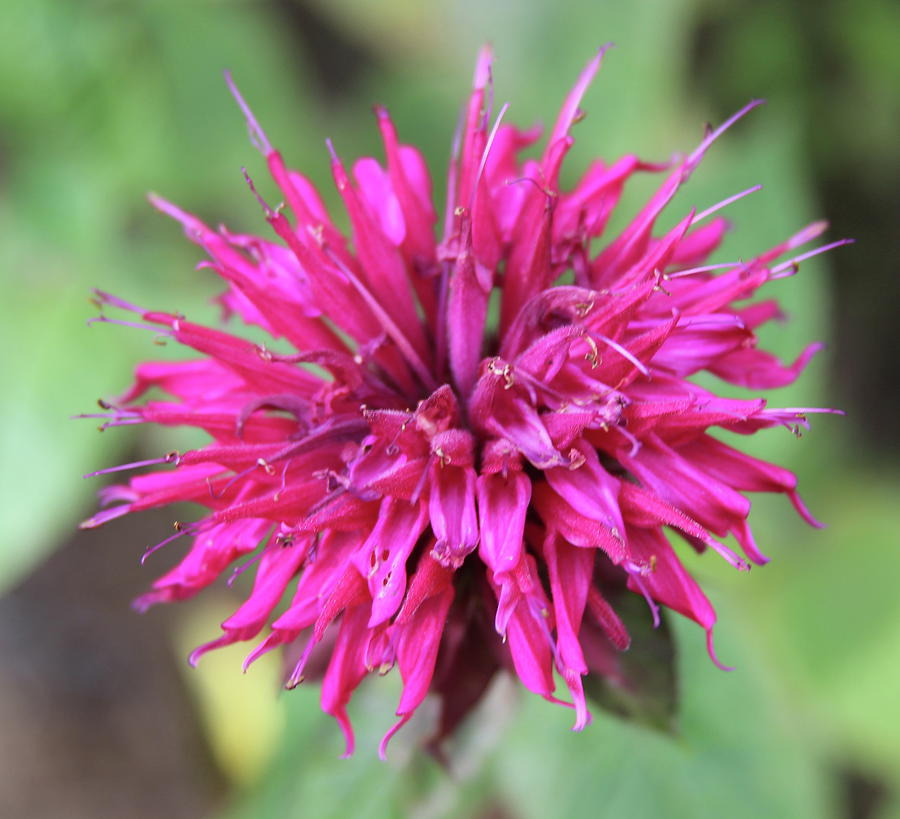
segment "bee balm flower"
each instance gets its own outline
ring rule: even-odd
[[[224,309],[272,336],[265,345],[164,312],[146,311],[98,291],[100,305],[140,314],[136,322],[197,352],[192,360],[141,364],[129,391],[104,405],[104,427],[145,423],[200,428],[210,437],[203,447],[105,471],[158,464],[161,469],[101,491],[103,509],[82,525],[89,528],[131,512],[188,501],[206,514],[176,528],[192,542],[184,559],[135,602],[138,609],[194,596],[234,564],[256,567],[253,589],[216,638],[194,651],[191,661],[217,646],[258,639],[246,664],[273,648],[294,644],[299,660],[285,683],[296,686],[314,653],[326,660],[321,707],[338,720],[354,748],[346,704],[365,675],[397,665],[404,684],[395,723],[380,749],[432,691],[442,697],[441,736],[452,730],[500,668],[512,670],[528,690],[556,703],[557,671],[574,706],[576,730],[589,722],[582,678],[609,668],[630,637],[607,598],[609,590],[624,586],[645,598],[654,619],[663,605],[695,621],[706,631],[711,657],[715,610],[668,542],[674,532],[699,552],[711,550],[740,571],[765,561],[748,526],[749,492],[782,492],[812,525],[790,472],[748,456],[711,434],[715,428],[745,435],[772,426],[800,427],[810,409],[770,409],[764,399],[722,398],[690,381],[701,370],[757,392],[791,383],[818,347],[812,344],[789,366],[757,347],[754,329],[779,314],[775,301],[747,302],[764,283],[790,275],[800,261],[833,245],[783,259],[825,230],[820,222],[744,263],[705,264],[727,227],[714,213],[738,197],[684,217],[668,232],[654,233],[655,221],[718,137],[757,101],[708,134],[691,154],[661,166],[627,155],[609,165],[597,160],[570,191],[560,189],[559,177],[583,94],[600,65],[602,50],[578,77],[538,158],[518,158],[540,135],[490,118],[491,54],[479,56],[473,88],[450,163],[446,209],[438,230],[428,170],[419,151],[401,141],[386,110],[375,109],[387,162],[365,157],[348,169],[329,142],[333,176],[352,228],[348,238],[338,230],[309,180],[286,166],[234,86],[228,81],[285,202],[273,209],[260,199],[271,231],[266,238],[214,229],[157,196],[152,204],[178,221],[225,282]],[[604,230],[626,182],[636,173],[664,173],[660,188],[620,234],[608,239]],[[733,534],[743,556],[721,542]],[[170,398],[143,398],[152,388]]]

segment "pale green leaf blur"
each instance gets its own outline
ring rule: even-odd
[[[695,146],[705,124],[743,106],[746,77],[757,77],[770,102],[727,133],[679,195],[667,220],[761,182],[764,189],[727,210],[735,226],[716,260],[747,257],[824,214],[809,159],[809,99],[826,93],[798,56],[800,2],[793,14],[749,17],[746,28],[726,26],[740,4],[679,0],[589,0],[303,1],[6,0],[0,54],[0,348],[3,352],[0,591],[17,590],[90,511],[99,481],[80,477],[136,453],[157,454],[181,444],[161,432],[96,431],[94,421],[68,419],[125,388],[137,360],[178,354],[146,333],[102,325],[87,326],[92,286],[134,302],[214,322],[216,283],[181,230],[149,207],[144,194],[153,189],[209,221],[243,231],[267,230],[240,173],[244,165],[270,199],[276,196],[221,76],[229,67],[273,142],[335,202],[323,144],[328,135],[345,157],[381,153],[370,104],[387,104],[404,139],[420,145],[435,172],[436,195],[478,47],[493,42],[497,101],[510,101],[509,121],[547,123],[582,66],[603,42],[615,42],[587,99],[568,168],[568,182],[596,155],[613,158],[627,151],[658,160]],[[195,672],[181,661],[190,646],[213,637],[239,597],[222,589],[200,605],[185,605],[167,632],[194,704],[194,718],[228,787],[211,814],[226,817],[709,817],[887,817],[900,815],[900,552],[897,534],[898,471],[887,453],[861,443],[865,416],[820,416],[801,441],[778,429],[740,445],[799,472],[804,497],[828,530],[808,529],[783,498],[761,498],[751,519],[771,565],[738,577],[709,555],[688,561],[718,606],[718,654],[738,670],[726,675],[709,664],[699,628],[673,621],[679,651],[680,727],[674,738],[599,712],[583,735],[570,733],[571,715],[501,681],[452,746],[449,775],[416,747],[428,728],[428,713],[396,737],[386,765],[374,753],[389,724],[400,688],[393,677],[362,686],[350,709],[358,730],[356,757],[343,762],[340,731],[319,712],[315,686],[278,695],[276,663],[241,675],[239,649],[206,659]],[[860,88],[872,117],[834,116],[835,148],[817,134],[836,166],[869,154],[888,175],[896,170],[898,23],[895,6],[870,0],[852,14],[831,2],[834,48],[854,66],[853,86],[836,86],[833,105],[858,111],[851,88]],[[845,306],[836,297],[830,257],[803,264],[798,275],[771,287],[791,319],[763,331],[766,346],[790,360],[812,339],[830,343],[798,383],[772,397],[772,406],[834,406],[842,401],[830,356],[854,338],[836,337],[834,318]],[[721,36],[729,70],[700,78],[695,60],[701,24]],[[856,813],[848,776],[861,780],[879,794],[874,813]],[[640,179],[623,200],[627,212],[652,190],[653,179]],[[146,542],[118,544],[138,558]]]

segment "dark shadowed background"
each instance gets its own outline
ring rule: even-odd
[[[637,1],[461,0],[425,4],[411,0],[143,1],[6,0],[0,61],[0,252],[3,360],[0,593],[0,815],[14,817],[521,817],[572,816],[900,818],[900,557],[897,523],[900,382],[897,349],[900,94],[900,6],[890,0]],[[381,152],[370,104],[388,105],[404,140],[421,145],[439,181],[478,46],[493,41],[497,99],[510,102],[509,122],[549,121],[583,64],[609,39],[617,43],[586,99],[569,170],[628,151],[655,160],[695,146],[705,121],[720,122],[754,96],[769,100],[718,143],[675,203],[676,212],[710,204],[760,181],[764,189],[728,209],[736,227],[721,258],[753,254],[820,216],[831,220],[830,238],[855,237],[857,244],[811,262],[771,292],[782,299],[792,320],[765,333],[769,348],[790,359],[813,337],[829,344],[797,384],[772,397],[773,406],[843,406],[847,417],[822,416],[799,443],[782,430],[762,436],[753,449],[798,471],[805,499],[830,528],[808,531],[780,498],[760,503],[752,519],[772,564],[739,578],[705,559],[691,563],[719,609],[718,653],[739,670],[723,675],[707,661],[698,628],[676,622],[680,700],[674,737],[599,712],[583,735],[569,732],[570,715],[500,682],[452,747],[450,775],[415,749],[428,717],[397,736],[388,765],[375,758],[377,739],[390,724],[397,679],[376,680],[361,690],[350,709],[360,733],[356,758],[339,762],[340,732],[319,712],[314,688],[278,694],[278,659],[240,674],[241,647],[208,656],[195,671],[184,662],[190,647],[211,638],[240,597],[222,584],[192,603],[137,616],[128,603],[180,555],[177,543],[140,567],[141,550],[170,532],[171,514],[121,520],[100,531],[74,534],[101,482],[79,476],[104,466],[181,447],[175,433],[94,430],[90,422],[67,420],[127,385],[134,362],[164,354],[143,333],[86,324],[92,285],[143,305],[211,320],[217,285],[179,229],[149,208],[143,193],[155,190],[211,222],[253,232],[267,228],[240,175],[244,165],[274,198],[221,74],[228,67],[287,161],[310,175],[335,204],[323,140],[330,135],[345,158]],[[648,193],[639,183],[626,208]]]

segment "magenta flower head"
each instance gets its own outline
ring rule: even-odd
[[[287,675],[287,688],[300,683],[306,669],[323,668],[321,706],[339,722],[354,749],[347,704],[365,675],[398,666],[404,687],[386,743],[432,691],[442,699],[438,736],[445,736],[474,705],[497,670],[508,669],[535,695],[574,707],[576,730],[589,723],[584,675],[615,673],[617,652],[629,648],[629,633],[609,601],[611,590],[627,589],[645,598],[653,619],[665,605],[703,627],[712,658],[713,607],[667,539],[676,533],[698,552],[711,551],[740,571],[765,562],[748,525],[749,492],[783,492],[808,522],[817,525],[797,495],[794,474],[744,454],[711,433],[716,429],[742,434],[780,425],[796,431],[813,409],[770,409],[765,399],[722,398],[690,381],[701,370],[756,392],[789,384],[819,347],[811,345],[789,366],[757,347],[755,328],[780,314],[776,301],[748,301],[762,284],[791,275],[800,261],[842,242],[783,258],[824,232],[819,222],[745,262],[705,264],[727,227],[716,212],[743,194],[685,216],[668,232],[654,232],[655,221],[719,135],[758,103],[754,101],[707,135],[693,152],[665,164],[648,164],[629,154],[610,164],[596,160],[570,191],[558,180],[584,96],[604,53],[591,60],[566,99],[539,155],[519,159],[541,134],[503,123],[506,107],[491,117],[491,51],[484,49],[450,161],[445,212],[438,221],[426,164],[417,149],[401,142],[386,109],[375,109],[386,161],[363,157],[348,169],[329,142],[334,179],[351,224],[351,236],[341,234],[307,177],[287,167],[232,83],[227,80],[285,201],[263,210],[272,232],[265,238],[216,229],[154,195],[151,203],[180,223],[225,283],[223,309],[272,336],[266,345],[97,292],[101,306],[139,313],[129,325],[151,329],[196,352],[191,360],[141,364],[127,393],[103,404],[104,427],[147,423],[200,428],[210,439],[204,447],[106,471],[158,464],[161,469],[101,491],[103,509],[82,525],[91,528],[128,513],[187,501],[204,510],[196,521],[175,526],[191,543],[183,560],[135,602],[138,609],[194,596],[233,565],[256,570],[252,590],[215,639],[193,651],[191,662],[213,648],[257,639],[245,664],[282,645],[300,659]],[[607,238],[605,228],[628,179],[639,172],[664,174],[659,189],[619,235]],[[733,534],[743,556],[721,542]],[[569,701],[557,699],[557,673]],[[143,399],[153,389],[170,398]]]

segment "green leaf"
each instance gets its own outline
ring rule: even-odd
[[[718,634],[720,649],[738,669],[731,674],[716,669],[706,655],[702,630],[679,617],[673,624],[679,647],[679,671],[682,682],[681,730],[677,740],[603,714],[595,715],[594,723],[581,735],[562,731],[570,717],[529,696],[524,700],[522,710],[494,759],[495,780],[517,817],[570,816],[627,817],[635,819],[727,816],[732,819],[778,816],[815,819],[828,815],[826,778],[777,683],[772,664],[747,641],[748,623],[739,624],[740,611],[720,603],[723,625]]]
[[[667,617],[661,617],[659,627],[653,628],[651,615],[643,598],[627,591],[609,600],[631,634],[632,642],[630,648],[619,655],[619,678],[588,674],[584,679],[585,692],[591,701],[609,712],[666,733],[675,734],[677,729],[677,704],[676,652],[673,637]]]

